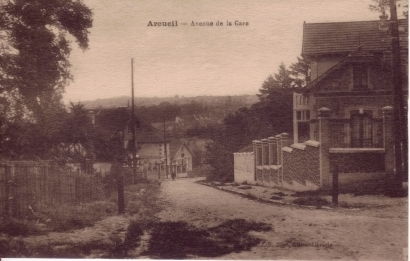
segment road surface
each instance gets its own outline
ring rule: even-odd
[[[281,206],[261,203],[199,184],[195,183],[195,179],[178,179],[174,181],[168,181],[161,183],[162,198],[166,204],[165,210],[158,214],[161,221],[170,223],[183,222],[201,231],[208,231],[215,234],[214,242],[227,242],[220,225],[232,220],[244,220],[248,222],[259,222],[271,228],[270,230],[262,229],[249,229],[243,232],[243,240],[247,240],[248,247],[243,250],[217,253],[212,257],[219,259],[308,259],[391,260],[403,260],[404,249],[407,245],[407,204],[399,204],[394,206],[376,209],[350,210],[346,209],[330,210],[301,208],[287,205]],[[187,251],[186,258],[196,258],[205,259],[211,256],[200,251],[189,251],[183,246],[179,246],[181,251]],[[184,244],[194,244],[194,239],[202,236],[196,236],[186,240]],[[180,237],[188,237],[193,235],[187,233]],[[210,251],[217,249],[210,247]],[[238,236],[231,233],[234,237]],[[199,246],[190,246],[194,248]]]

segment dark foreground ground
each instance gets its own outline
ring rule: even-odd
[[[133,213],[107,216],[93,226],[61,232],[53,232],[33,236],[0,238],[14,249],[20,248],[28,254],[13,257],[66,257],[89,258],[150,258],[173,259],[286,259],[403,260],[408,238],[408,217],[407,198],[390,199],[379,195],[357,196],[355,200],[362,202],[373,202],[369,206],[362,204],[360,208],[327,208],[323,209],[307,208],[291,205],[278,205],[262,203],[248,198],[196,183],[197,179],[165,180],[160,186],[159,197],[154,199],[152,195],[143,190],[131,190],[135,195],[126,205]],[[150,204],[135,205],[132,201],[145,197]],[[267,193],[264,188],[254,188],[261,193]]]

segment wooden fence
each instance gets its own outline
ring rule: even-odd
[[[99,175],[79,174],[47,162],[22,162],[12,162],[0,163],[0,215],[3,216],[19,218],[26,218],[32,214],[32,209],[42,204],[50,205],[53,204],[78,204],[92,201],[98,199],[103,195],[102,186],[102,181]]]

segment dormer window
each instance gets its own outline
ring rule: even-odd
[[[368,89],[368,71],[367,66],[366,66],[362,64],[357,64],[353,66],[353,90],[364,90]]]

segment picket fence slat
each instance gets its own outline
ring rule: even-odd
[[[28,162],[22,161],[16,162],[12,162],[0,163],[0,216],[12,217],[21,219],[28,218],[33,215],[33,212],[39,211],[41,207],[54,204],[80,204],[92,201],[98,199],[102,196],[102,182],[98,175],[83,174],[81,175],[62,168],[56,165],[48,163]]]

